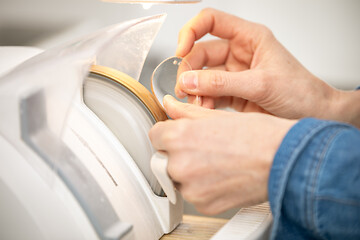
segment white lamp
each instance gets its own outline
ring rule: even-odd
[[[104,1],[109,2],[126,3],[132,3],[149,4],[175,4],[192,3],[197,3],[202,1],[200,0],[101,0]]]

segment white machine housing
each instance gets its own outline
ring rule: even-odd
[[[182,197],[177,192],[177,203],[173,204],[160,192],[156,193],[157,183],[142,172],[141,159],[134,159],[116,135],[84,102],[84,83],[96,77],[89,75],[90,66],[96,62],[119,69],[137,78],[152,41],[162,23],[164,15],[135,20],[114,26],[75,42],[49,51],[41,52],[35,49],[15,48],[0,49],[14,55],[13,61],[1,60],[0,79],[0,113],[1,117],[0,130],[0,212],[0,239],[158,239],[165,233],[172,231],[182,220]],[[124,97],[133,98],[132,94],[121,88],[115,86],[115,90],[103,81],[98,79],[102,88]],[[143,110],[132,116],[139,123],[147,121],[150,128],[154,121],[144,106]],[[122,47],[140,35],[148,42],[135,49]],[[130,110],[121,113],[129,117],[138,101],[118,102]],[[123,57],[134,55],[137,59],[134,63],[128,58],[121,61],[121,52]],[[120,55],[109,60],[110,52],[116,52]],[[15,66],[33,55],[37,55],[16,67]],[[149,131],[143,127],[132,131]],[[132,147],[141,151],[142,144]],[[127,61],[130,67],[123,65]]]

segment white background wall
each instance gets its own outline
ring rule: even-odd
[[[48,48],[66,40],[73,38],[107,25],[133,18],[167,12],[168,17],[153,46],[146,64],[142,81],[146,82],[150,75],[151,70],[163,59],[174,54],[177,41],[177,33],[183,24],[205,7],[213,7],[265,25],[271,28],[277,37],[305,66],[322,79],[339,88],[350,89],[360,84],[360,1],[356,0],[234,0],[203,0],[201,4],[170,5],[157,5],[146,11],[139,5],[108,3],[95,0],[0,0],[0,45],[33,45]]]

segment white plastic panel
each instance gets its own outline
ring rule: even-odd
[[[91,74],[84,83],[84,102],[111,130],[127,150],[138,166],[139,167],[155,193],[161,195],[161,188],[150,168],[150,160],[155,151],[148,137],[148,133],[151,128],[156,122],[149,111],[139,99],[127,89],[118,83],[99,75]]]

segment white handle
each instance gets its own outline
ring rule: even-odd
[[[157,152],[152,156],[152,157],[150,165],[153,172],[168,198],[171,203],[174,204],[176,203],[176,195],[174,185],[167,172],[168,159],[167,155],[165,153]]]

